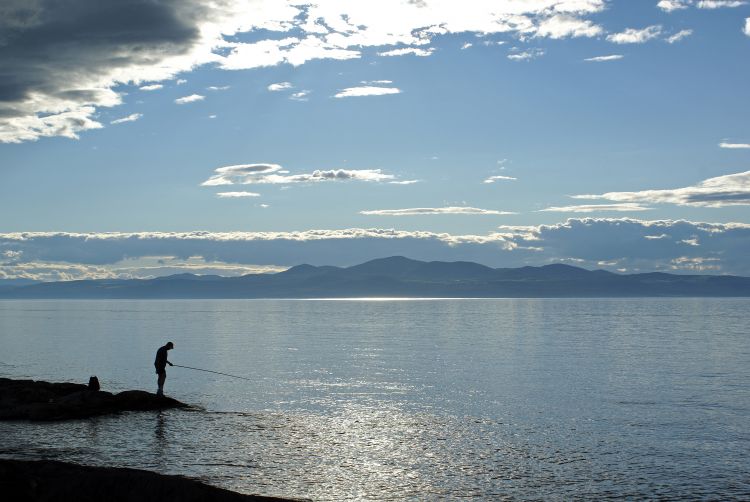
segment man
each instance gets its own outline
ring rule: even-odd
[[[168,351],[174,348],[173,342],[169,342],[164,346],[160,347],[157,351],[156,358],[154,363],[158,377],[158,385],[157,396],[163,396],[163,388],[166,378],[166,366],[168,363],[171,367],[173,364],[167,360]]]

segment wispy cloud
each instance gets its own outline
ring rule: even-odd
[[[117,119],[111,121],[110,124],[118,124],[127,122],[131,122],[139,120],[143,115],[140,113],[133,113],[133,114]]]
[[[697,2],[697,7],[700,9],[711,9],[730,8],[734,8],[742,6],[747,5],[747,1],[731,0],[701,0]]]
[[[676,10],[688,9],[692,0],[661,0],[657,3],[657,7],[666,12],[672,12]]]
[[[384,173],[379,169],[372,169],[352,170],[344,169],[316,170],[311,173],[292,174],[277,164],[243,164],[221,167],[215,170],[215,174],[201,184],[205,186],[243,185],[254,184],[281,184],[304,183],[328,181],[350,181],[383,182],[395,180],[394,175]]]
[[[723,149],[750,149],[750,143],[737,143],[721,142],[720,144],[719,142],[719,147]]]
[[[163,88],[163,84],[150,84],[152,85],[147,85],[139,87],[139,90],[144,91],[152,91],[159,90]]]
[[[356,97],[373,96],[380,96],[385,95],[398,94],[402,92],[399,88],[391,87],[367,86],[360,86],[356,87],[346,88],[341,90],[332,97],[337,98]]]
[[[190,95],[175,99],[174,102],[179,105],[191,103],[204,100],[206,96],[195,94],[191,94],[193,95]]]
[[[292,83],[288,82],[284,81],[286,82],[271,83],[273,84],[268,85],[267,90],[273,92],[277,92],[289,89],[291,89],[294,87]]]
[[[473,46],[474,45],[470,42],[466,42],[461,46],[461,50],[465,50]]]
[[[296,101],[308,101],[311,91],[309,90],[303,90],[293,93],[289,96],[289,99]]]
[[[604,204],[582,205],[578,205],[555,207],[550,207],[539,211],[544,212],[564,212],[581,213],[604,212],[625,212],[650,210],[651,208],[642,206],[635,203],[621,203],[617,204]]]
[[[255,197],[259,197],[260,195],[259,193],[244,191],[235,191],[231,192],[220,192],[215,195],[220,198],[238,198]]]
[[[426,49],[414,47],[408,47],[406,48],[395,49],[378,53],[379,56],[398,56],[411,55],[423,57],[430,56],[434,52],[434,48],[428,48]]]
[[[483,179],[483,183],[487,184],[491,184],[497,181],[514,181],[518,179],[515,177],[500,175],[492,175],[494,176],[490,176],[484,180]]]
[[[513,61],[526,61],[538,58],[545,54],[545,49],[534,48],[533,49],[523,50],[518,51],[507,55],[507,58]]]
[[[434,215],[506,215],[517,214],[512,212],[484,209],[462,206],[456,207],[422,208],[386,209],[360,211],[360,214],[366,215],[385,216],[411,216]]]
[[[750,17],[749,17],[745,19],[745,24],[743,29],[743,33],[747,36],[750,37]]]
[[[212,91],[222,91],[227,90],[231,88],[231,86],[227,85],[223,86],[210,86],[206,88],[207,90]]]
[[[602,34],[603,29],[589,20],[585,20],[571,15],[561,14],[557,14],[542,20],[537,26],[535,32],[535,36],[540,37],[545,37],[553,39],[559,39],[571,37],[594,37]]]
[[[388,184],[403,185],[410,185],[415,184],[420,182],[420,180],[419,180],[414,179],[410,180],[389,181]]]
[[[606,40],[618,44],[637,44],[644,43],[661,35],[662,31],[662,26],[658,25],[654,25],[641,29],[628,28],[622,32],[608,35]]]
[[[707,179],[693,186],[673,189],[659,190],[647,190],[632,192],[610,192],[598,195],[577,195],[572,197],[578,199],[602,199],[617,202],[642,203],[664,203],[688,206],[713,207],[714,208],[741,205],[750,205],[750,171],[727,175]]]
[[[693,34],[693,29],[684,29],[666,38],[666,42],[672,44],[680,41],[684,39]]]
[[[625,57],[623,55],[615,54],[612,55],[600,56],[598,56],[584,59],[584,61],[591,62],[602,62],[618,60],[622,59]]]

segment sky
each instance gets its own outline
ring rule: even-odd
[[[346,266],[398,254],[421,260],[470,260],[498,268],[561,263],[622,273],[654,271],[750,275],[750,1],[731,0],[381,0],[375,1],[191,0],[4,0],[0,5],[0,279],[66,280],[83,278],[148,277],[183,272],[231,275],[281,270],[300,263]]]

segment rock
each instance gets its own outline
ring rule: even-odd
[[[87,385],[67,383],[53,383],[29,380],[16,380],[0,378],[0,420],[16,420],[20,419],[37,420],[57,420],[76,419],[127,411],[144,411],[174,408],[184,408],[189,406],[174,399],[142,391],[132,390],[113,394],[109,392],[90,390]]]
[[[84,466],[56,461],[27,461],[0,459],[0,496],[4,500],[22,502],[31,501],[74,500],[78,502],[100,501],[104,500],[112,502],[158,502],[176,500],[188,502],[209,500],[218,502],[281,501],[286,499],[241,494],[211,486],[195,480],[179,476],[163,475],[147,471],[134,469]]]

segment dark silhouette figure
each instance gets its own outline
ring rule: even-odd
[[[95,376],[91,376],[89,380],[88,385],[89,390],[95,391],[99,391],[100,389],[100,384],[98,378]]]
[[[154,363],[158,377],[158,385],[157,396],[163,396],[163,389],[166,378],[166,366],[168,363],[171,367],[173,364],[167,360],[168,351],[174,348],[173,342],[166,342],[168,343],[157,350],[155,361]]]

